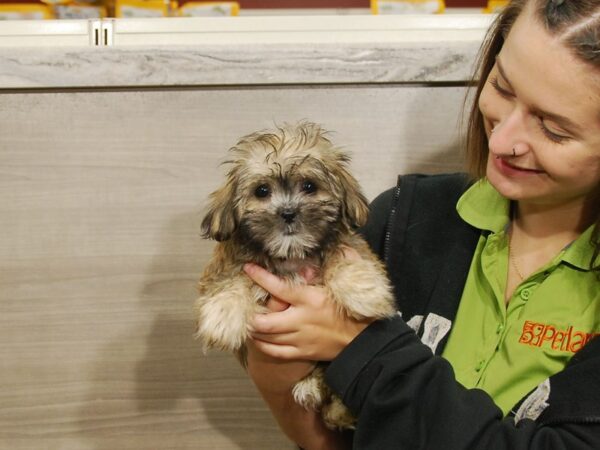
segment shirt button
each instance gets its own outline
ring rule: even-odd
[[[522,289],[519,294],[522,299],[524,300],[528,300],[531,294],[531,291],[528,289]]]
[[[477,364],[475,368],[476,373],[477,372],[480,372],[482,369],[485,363],[485,361],[484,360],[480,360]]]
[[[496,331],[497,334],[501,334],[504,329],[504,324],[499,324]]]

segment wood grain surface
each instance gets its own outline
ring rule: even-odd
[[[369,198],[395,183],[396,173],[451,171],[461,167],[456,121],[464,93],[463,88],[389,85],[255,87],[251,88],[169,89],[5,92],[0,94],[0,449],[116,450],[121,449],[294,449],[281,434],[251,383],[231,355],[215,352],[204,355],[194,337],[194,319],[192,313],[197,278],[213,244],[200,238],[199,226],[206,197],[223,180],[225,152],[242,135],[280,123],[306,119],[316,121],[333,132],[331,138],[353,154],[353,169]]]

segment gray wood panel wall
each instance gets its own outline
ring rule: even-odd
[[[465,89],[448,87],[365,84],[341,86],[337,85],[82,91],[33,91],[0,93],[0,405],[0,449],[114,450],[119,449],[293,449],[277,428],[247,376],[230,355],[216,352],[204,355],[193,338],[194,320],[192,313],[196,280],[214,245],[198,236],[205,198],[222,181],[225,152],[242,135],[280,123],[306,119],[318,122],[333,132],[332,139],[353,154],[353,170],[370,198],[394,184],[397,173],[459,171],[461,160],[456,124]]]

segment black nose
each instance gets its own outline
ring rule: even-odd
[[[286,209],[282,211],[281,211],[280,215],[284,220],[287,224],[292,224],[290,223],[294,222],[296,216],[296,212],[292,210]]]

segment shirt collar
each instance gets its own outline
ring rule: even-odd
[[[459,216],[466,222],[478,229],[485,230],[497,233],[505,230],[510,220],[510,201],[499,194],[485,177],[472,185],[460,198],[456,207]],[[594,226],[592,225],[587,229],[574,241],[566,247],[561,260],[584,271],[589,270],[594,248],[591,242],[592,233]]]
[[[586,271],[590,270],[590,264],[594,251],[594,247],[591,242],[592,234],[594,226],[592,225],[585,230],[578,238],[566,247],[562,260],[582,270]]]
[[[460,217],[466,222],[478,229],[496,232],[503,231],[509,222],[510,201],[499,194],[485,177],[472,185],[460,198],[457,204],[457,211]]]

